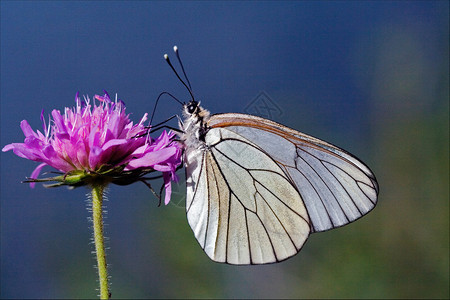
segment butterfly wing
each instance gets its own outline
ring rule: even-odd
[[[353,221],[366,214],[375,207],[379,190],[375,176],[367,166],[351,154],[331,144],[299,132],[272,121],[250,115],[230,113],[214,115],[210,118],[208,125],[214,128],[222,128],[235,134],[263,150],[267,156],[272,158],[299,192],[306,207],[313,232],[323,231],[344,225]]]
[[[211,128],[204,139],[208,147],[204,149],[189,148],[185,151],[187,195],[186,205],[188,221],[200,245],[212,260],[232,264],[262,264],[280,261],[294,255],[299,251],[309,235],[311,228],[305,206],[298,191],[282,169],[272,158],[259,147],[245,138],[226,128]]]

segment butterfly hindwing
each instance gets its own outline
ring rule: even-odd
[[[310,232],[309,218],[300,195],[289,179],[275,161],[256,145],[230,130],[221,128],[213,129],[208,132],[205,141],[209,148],[192,150],[185,153],[187,178],[187,218],[199,243],[212,260],[234,264],[260,264],[280,261],[298,253]]]

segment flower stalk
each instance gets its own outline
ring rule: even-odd
[[[104,193],[105,185],[101,184],[92,185],[92,215],[94,234],[95,251],[96,255],[98,270],[99,281],[100,299],[110,299],[111,294],[109,290],[108,277],[104,239],[103,224],[103,217],[102,213],[103,203],[103,197]]]

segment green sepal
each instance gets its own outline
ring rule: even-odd
[[[23,183],[40,182],[56,182],[49,184],[44,184],[44,187],[52,188],[53,187],[67,186],[73,188],[86,185],[95,185],[100,184],[105,185],[109,183],[113,183],[119,185],[128,185],[138,181],[143,181],[145,175],[156,170],[149,168],[124,171],[126,164],[114,167],[110,165],[102,165],[96,171],[76,170],[70,171],[61,175],[44,178],[32,179],[34,178],[27,178]]]

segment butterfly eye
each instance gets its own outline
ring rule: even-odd
[[[197,107],[197,103],[195,101],[194,103],[192,102],[188,104],[186,110],[187,108],[187,112],[190,114],[193,114],[195,111]]]

